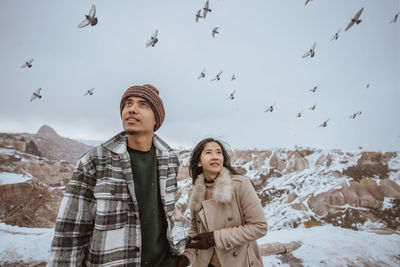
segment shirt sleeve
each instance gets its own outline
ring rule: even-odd
[[[55,228],[54,237],[51,246],[49,260],[47,266],[83,266],[88,253],[90,239],[93,231],[96,203],[93,192],[96,181],[94,174],[90,174],[87,163],[85,167],[82,159],[78,162],[60,205]]]

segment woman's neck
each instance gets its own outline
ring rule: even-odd
[[[204,176],[206,180],[207,181],[211,181],[215,180],[218,176],[219,173],[210,173],[204,172]]]

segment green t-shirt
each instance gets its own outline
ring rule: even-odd
[[[160,195],[158,174],[157,169],[156,150],[152,144],[151,150],[145,152],[134,150],[128,147],[128,151],[130,156],[131,164],[136,196],[139,208],[139,215],[141,224],[142,244],[142,261],[141,266],[156,266],[175,267],[177,262],[177,257],[170,254],[170,247],[166,235],[167,224]]]

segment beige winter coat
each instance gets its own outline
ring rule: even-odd
[[[256,240],[262,237],[266,234],[268,228],[265,216],[259,199],[249,179],[241,175],[231,175],[228,169],[223,168],[217,178],[213,195],[213,199],[205,200],[206,187],[203,174],[199,175],[195,183],[189,203],[191,211],[191,226],[189,235],[193,237],[199,233],[214,231],[215,246],[206,250],[194,249],[186,249],[184,254],[189,260],[193,267],[207,267],[214,251],[216,252],[222,267],[248,267],[263,266],[259,249]]]

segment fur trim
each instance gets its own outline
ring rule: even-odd
[[[231,201],[234,188],[233,189],[232,177],[228,169],[227,170],[224,166],[216,179],[215,186],[213,194],[213,198],[216,202],[223,203],[227,203]],[[192,194],[189,201],[189,206],[191,210],[198,211],[202,208],[202,203],[205,199],[206,190],[205,179],[203,172],[197,178],[194,186],[192,190]]]

